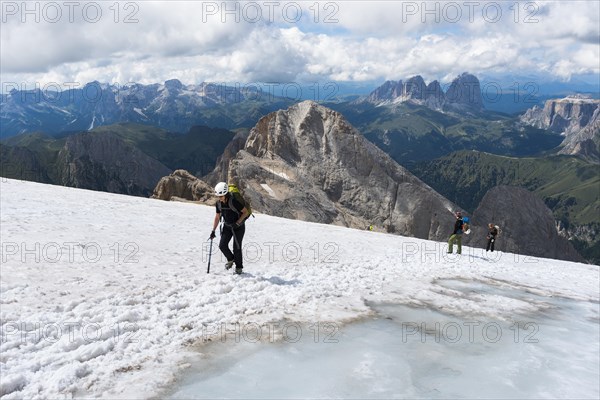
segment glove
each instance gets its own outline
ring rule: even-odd
[[[210,240],[214,239],[216,236],[214,229],[212,232],[211,230],[211,233],[209,237]]]

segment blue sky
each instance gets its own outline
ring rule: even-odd
[[[0,42],[2,82],[38,84],[98,81],[125,84],[130,82],[153,83],[177,78],[188,85],[203,82],[325,82],[338,81],[362,83],[404,79],[420,73],[428,82],[436,79],[446,82],[465,71],[492,79],[504,76],[533,76],[540,80],[568,81],[572,79],[592,79],[600,74],[600,2],[594,1],[324,1],[264,1],[248,2],[154,1],[38,2],[2,1]]]

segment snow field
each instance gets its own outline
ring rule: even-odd
[[[223,326],[251,335],[251,328],[262,326],[281,339],[281,326],[297,323],[301,330],[310,324],[341,323],[372,314],[368,302],[392,302],[437,309],[449,314],[471,317],[482,316],[511,321],[552,309],[542,297],[557,297],[597,303],[599,299],[599,268],[595,266],[500,253],[488,258],[478,249],[463,248],[463,256],[446,256],[446,244],[392,235],[284,219],[258,214],[248,222],[244,241],[246,274],[238,277],[226,271],[215,239],[210,274],[206,274],[209,235],[215,208],[195,204],[169,202],[4,179],[0,183],[0,232],[1,236],[0,303],[1,340],[0,345],[0,395],[7,399],[93,397],[120,398],[149,398],[174,382],[188,362],[199,357],[197,348],[209,338],[219,341]],[[446,282],[478,282],[503,289],[497,293],[465,291]],[[531,298],[506,295],[507,289],[533,294]]]

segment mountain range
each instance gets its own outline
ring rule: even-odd
[[[361,227],[374,223],[380,230],[440,240],[445,234],[426,215],[439,215],[439,206],[426,205],[423,199],[436,191],[453,201],[445,209],[460,207],[473,212],[488,191],[498,185],[522,186],[542,197],[558,222],[557,230],[585,250],[597,244],[598,230],[593,225],[597,199],[594,194],[595,141],[599,135],[594,100],[578,98],[561,99],[562,106],[535,107],[520,118],[484,109],[477,77],[465,73],[456,78],[445,93],[436,81],[427,85],[419,75],[404,81],[388,81],[368,95],[351,102],[327,103],[324,109],[314,103],[302,103],[306,113],[292,107],[293,99],[263,98],[255,92],[211,84],[185,86],[176,80],[154,85],[131,85],[123,88],[95,83],[60,94],[13,91],[2,99],[2,136],[9,136],[20,129],[46,133],[26,133],[1,141],[2,176],[137,195],[148,196],[162,177],[172,176],[181,188],[162,191],[175,198],[185,187],[189,194],[181,196],[206,201],[205,189],[219,180],[250,178],[249,194],[268,214]],[[386,173],[377,174],[378,182],[398,198],[402,184],[418,185],[407,192],[424,190],[422,198],[413,200],[416,205],[407,208],[384,196],[385,209],[374,212],[351,200],[373,201],[378,196],[368,188],[368,175],[358,174],[358,159]],[[541,160],[539,165],[552,165],[559,173],[553,175],[543,166],[526,179],[513,175],[514,165],[490,171],[483,157],[474,162],[465,149],[472,155],[495,153],[500,161],[516,159],[520,168],[532,166],[519,160]],[[210,126],[243,127],[234,132],[224,129],[188,125],[198,121],[209,121]],[[204,176],[207,186],[187,185],[197,177]],[[575,158],[553,156],[572,147]],[[349,141],[336,148],[330,147],[340,136]],[[137,121],[101,126],[121,119]],[[354,153],[355,161],[344,158]],[[551,127],[567,126],[561,131]],[[410,213],[419,217],[411,221]]]
[[[0,97],[0,138],[5,138],[22,133],[41,131],[52,136],[88,130],[101,126],[125,122],[144,124],[158,127],[174,132],[184,133],[196,125],[231,129],[252,125],[264,114],[292,104],[291,100],[273,96],[250,86],[242,88],[223,84],[205,83],[197,85],[183,85],[179,80],[173,79],[160,84],[143,85],[133,84],[122,86],[91,82],[82,87],[59,92],[36,90],[14,90]]]
[[[463,73],[455,78],[444,92],[439,82],[435,81],[428,84],[418,75],[403,81],[387,81],[367,95],[350,102],[325,103],[328,107],[340,112],[363,134],[403,165],[408,166],[415,162],[434,159],[458,150],[471,149],[512,156],[532,156],[551,151],[562,143],[560,128],[565,123],[569,124],[569,135],[573,140],[562,144],[565,152],[586,154],[596,158],[595,142],[585,142],[594,137],[598,124],[594,125],[593,108],[598,108],[598,100],[569,98],[561,100],[566,108],[562,109],[555,100],[546,102],[545,108],[535,106],[520,118],[486,110],[483,104],[480,81],[474,75]],[[154,126],[178,133],[188,132],[192,126],[207,126],[227,129],[250,128],[263,116],[270,112],[289,107],[296,99],[277,97],[252,86],[237,87],[210,83],[195,85],[183,85],[179,80],[173,79],[160,84],[133,84],[121,86],[91,82],[82,87],[60,92],[14,89],[0,97],[0,138],[6,138],[21,133],[41,132],[51,136],[62,136],[89,130],[101,126],[127,122]]]

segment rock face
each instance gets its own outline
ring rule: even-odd
[[[543,129],[547,129],[565,136],[564,140],[561,144],[561,154],[579,155],[594,161],[600,161],[600,100],[577,96],[571,96],[563,99],[555,99],[546,101],[543,108],[536,106],[526,111],[521,118],[522,122]]]
[[[497,186],[486,193],[479,206],[474,212],[472,218],[472,233],[464,240],[469,245],[482,248],[486,247],[487,223],[493,223],[499,225],[502,231],[495,245],[496,250],[511,252],[525,256],[526,255],[582,262],[586,262],[565,238],[559,235],[557,227],[551,211],[541,199],[525,189],[506,186]]]
[[[564,154],[577,155],[593,162],[600,163],[600,105],[596,112],[596,115],[590,123],[582,129],[572,133],[567,136],[562,143],[563,148],[559,152],[559,154]]]
[[[421,76],[416,76],[409,79],[405,82],[399,81],[387,81],[381,86],[376,89],[365,99],[358,100],[358,102],[368,102],[379,105],[406,102],[410,102],[427,106],[433,109],[463,112],[480,111],[483,109],[483,102],[479,80],[472,74],[464,73],[453,80],[445,94],[438,80],[434,81],[427,85]]]
[[[271,215],[363,229],[371,223],[375,229],[410,236],[439,240],[445,240],[453,223],[451,211],[455,206],[394,161],[385,153],[369,142],[344,119],[341,114],[310,101],[305,101],[289,108],[272,113],[260,119],[257,125],[252,129],[244,147],[229,164],[228,179],[242,188],[246,197],[250,199],[253,209]]]
[[[378,103],[391,100],[399,97],[402,95],[403,87],[402,81],[387,81],[370,93],[366,100],[366,101],[374,103]]]
[[[66,186],[133,195],[142,196],[149,196],[159,180],[164,176],[170,173],[170,169],[126,142],[114,134],[106,132],[91,134],[87,133],[77,134],[69,137],[58,155],[57,168],[61,184]]]
[[[215,198],[213,194],[213,189],[206,183],[184,170],[176,170],[171,174],[162,178],[159,182],[154,190],[152,197],[163,200],[187,200],[210,204],[215,202]]]
[[[436,80],[427,85],[426,91],[425,105],[435,110],[441,110],[444,106],[446,101],[444,92],[439,82]]]
[[[600,112],[600,100],[596,100],[589,98],[578,96],[570,96],[562,99],[554,99],[546,101],[543,108],[536,106],[526,111],[521,120],[526,123],[533,126],[544,129],[548,129],[554,132],[562,134],[566,134],[579,131],[597,120]]]

